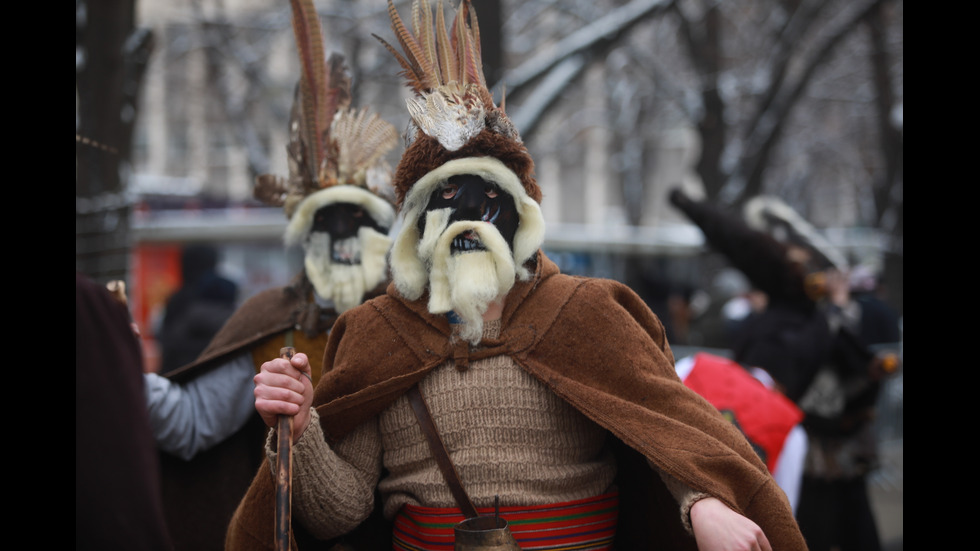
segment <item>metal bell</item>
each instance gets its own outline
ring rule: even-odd
[[[509,530],[506,520],[496,516],[480,516],[467,519],[455,525],[454,529],[455,535],[455,551],[520,551],[520,547]]]

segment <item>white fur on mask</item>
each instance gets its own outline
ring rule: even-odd
[[[504,297],[512,288],[517,276],[516,267],[508,245],[494,225],[480,221],[458,221],[439,231],[444,225],[432,226],[433,232],[428,226],[419,248],[419,255],[430,266],[429,277],[430,295],[428,309],[433,313],[455,312],[463,322],[459,328],[459,337],[474,344],[480,343],[483,329],[483,316],[491,303]],[[451,253],[451,244],[454,238],[465,231],[473,231],[487,250]],[[435,221],[434,216],[427,221]]]
[[[306,273],[318,295],[325,299],[333,300],[337,312],[343,312],[361,303],[366,292],[381,283],[387,275],[387,266],[386,255],[392,241],[389,237],[369,227],[361,227],[356,238],[351,238],[347,244],[355,250],[360,248],[360,263],[350,265],[334,263],[331,258],[331,243],[329,234],[325,232],[312,232],[304,244],[305,253],[304,262]]]
[[[300,202],[288,223],[284,237],[284,241],[287,246],[293,246],[302,244],[311,232],[316,213],[320,209],[331,204],[348,203],[362,207],[381,227],[390,228],[394,222],[396,214],[391,204],[368,190],[357,186],[347,185],[335,185],[315,192],[305,198]]]

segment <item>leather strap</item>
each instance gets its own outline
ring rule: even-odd
[[[428,443],[432,454],[444,477],[456,502],[466,518],[471,518],[479,516],[476,509],[462,485],[457,472],[446,449],[432,418],[431,414],[417,385],[413,385],[408,392],[408,398]]]

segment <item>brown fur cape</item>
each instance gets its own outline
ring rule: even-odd
[[[451,328],[446,318],[426,312],[427,297],[408,302],[391,286],[386,294],[340,316],[332,331],[323,364],[328,367],[313,397],[328,442],[334,442],[362,422],[376,415],[448,357],[458,362],[504,353],[562,398],[611,432],[619,456],[620,521],[616,536],[618,549],[696,549],[693,537],[683,530],[677,505],[660,480],[646,464],[646,458],[693,489],[713,495],[762,526],[775,550],[807,549],[786,498],[742,434],[712,406],[682,383],[673,369],[673,358],[660,321],[631,289],[616,281],[560,275],[557,266],[538,252],[533,279],[517,283],[505,302],[500,339],[470,350],[467,344],[450,345]],[[262,465],[229,526],[226,549],[273,549],[274,540],[274,480],[268,462]],[[377,514],[366,523],[372,529],[356,531],[349,536],[358,549],[390,549],[390,531],[379,530]],[[316,548],[302,528],[293,522],[294,543],[303,550]]]

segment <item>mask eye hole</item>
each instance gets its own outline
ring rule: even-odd
[[[443,185],[441,192],[442,199],[453,199],[458,192],[458,185],[450,183],[447,183]]]
[[[496,185],[490,184],[485,185],[485,193],[488,198],[496,198],[499,192]]]

